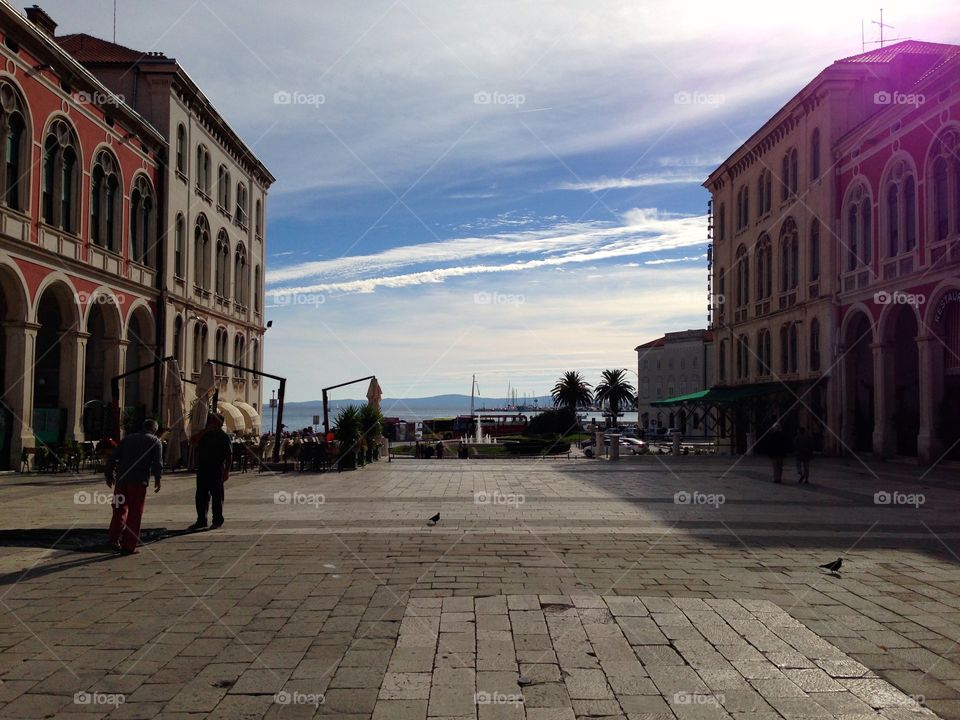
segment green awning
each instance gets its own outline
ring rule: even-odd
[[[686,404],[711,405],[718,405],[733,404],[742,400],[774,394],[780,392],[791,392],[791,387],[797,383],[768,382],[766,383],[757,383],[735,386],[715,386],[709,389],[651,402],[653,407],[663,407],[678,406]]]

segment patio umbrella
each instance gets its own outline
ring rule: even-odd
[[[197,398],[190,412],[190,457],[189,466],[192,470],[195,466],[195,446],[193,442],[194,438],[205,429],[209,414],[209,398],[215,388],[214,372],[212,363],[207,362],[204,365],[196,386],[196,392]]]
[[[378,410],[380,410],[380,404],[382,397],[382,392],[379,383],[375,377],[371,379],[366,396],[369,404]]]
[[[175,359],[167,361],[163,378],[163,413],[162,422],[169,432],[167,443],[167,455],[166,462],[169,467],[174,468],[183,460],[186,453],[187,436],[185,426],[185,409],[183,388],[178,363]]]

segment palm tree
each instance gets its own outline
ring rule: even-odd
[[[591,386],[578,371],[566,371],[551,391],[555,407],[567,409],[574,417],[578,406],[587,406],[593,401]]]
[[[602,374],[602,380],[596,387],[596,398],[598,402],[608,402],[614,423],[616,422],[621,405],[628,406],[635,402],[635,388],[630,384],[625,376],[626,370],[620,369],[604,370]]]

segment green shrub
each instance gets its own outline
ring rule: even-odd
[[[524,432],[528,436],[558,435],[559,436],[565,435],[573,431],[578,425],[575,415],[566,408],[547,410],[531,419]]]

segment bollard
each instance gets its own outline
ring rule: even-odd
[[[610,451],[609,460],[619,460],[619,446],[620,434],[614,434],[610,436]]]

